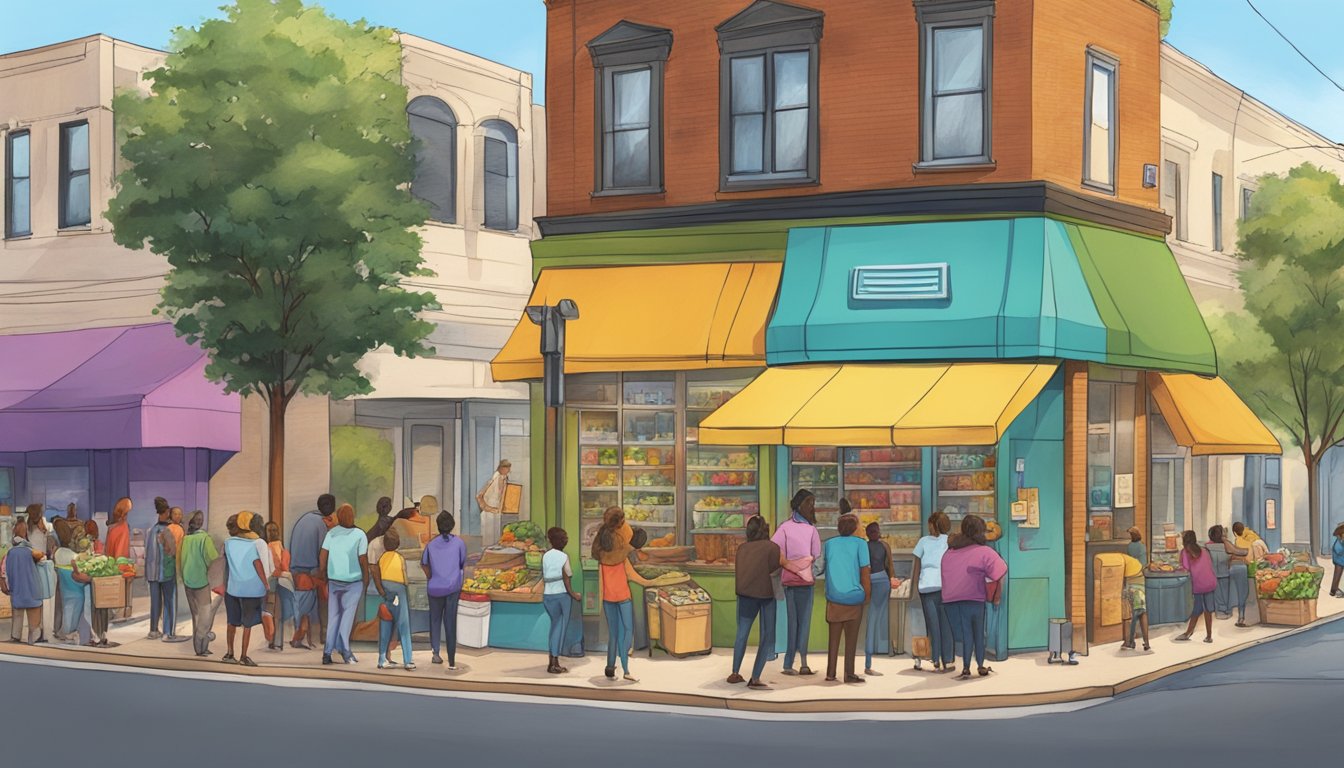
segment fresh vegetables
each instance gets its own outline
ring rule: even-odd
[[[103,555],[95,555],[87,553],[76,558],[76,563],[80,572],[92,577],[101,577],[135,575],[135,568],[133,562],[126,558],[113,558]]]
[[[1310,564],[1310,557],[1300,553],[1290,554],[1282,553],[1270,553],[1255,565],[1255,578],[1258,596],[1265,599],[1288,600],[1317,599],[1324,574],[1324,568]]]
[[[500,539],[500,544],[511,545],[517,543],[529,546],[538,545],[544,540],[544,532],[539,525],[531,521],[521,521],[506,525]]]

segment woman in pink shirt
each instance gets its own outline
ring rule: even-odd
[[[963,644],[963,669],[958,679],[971,679],[970,664],[974,652],[980,677],[988,676],[992,670],[984,664],[986,651],[985,632],[986,602],[999,603],[1001,592],[1001,580],[1006,576],[1007,566],[998,553],[986,544],[987,527],[983,519],[975,515],[968,515],[961,521],[960,534],[950,538],[948,551],[944,554],[941,562],[942,596],[945,609],[956,636]]]
[[[787,563],[782,571],[781,582],[784,589],[787,614],[786,650],[783,675],[814,675],[807,663],[808,639],[810,631],[815,582],[811,564],[821,555],[821,542],[816,528],[815,497],[811,491],[801,488],[790,501],[791,517],[778,526],[772,540],[780,549]],[[795,654],[800,657],[801,667],[795,672],[793,666]]]
[[[1203,616],[1206,630],[1205,643],[1212,643],[1212,623],[1215,606],[1215,594],[1217,583],[1212,561],[1213,557],[1200,546],[1196,533],[1190,529],[1183,533],[1183,547],[1180,557],[1180,565],[1190,573],[1191,585],[1194,601],[1194,605],[1185,633],[1174,638],[1177,641],[1190,641],[1201,615]]]

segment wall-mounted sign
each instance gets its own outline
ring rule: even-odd
[[[1114,506],[1117,508],[1130,508],[1134,506],[1134,474],[1115,474],[1115,502]]]
[[[1027,503],[1023,501],[1012,502],[1011,509],[1011,518],[1014,522],[1023,523],[1027,521]]]
[[[1018,503],[1025,506],[1024,519],[1019,525],[1023,528],[1040,528],[1039,488],[1032,488],[1018,488],[1018,502],[1013,505],[1015,521],[1017,512],[1016,507]]]
[[[1265,501],[1265,511],[1266,529],[1273,530],[1277,528],[1277,520],[1276,501],[1272,498]]]
[[[863,301],[901,301],[946,299],[950,296],[949,265],[945,263],[925,263],[927,264],[863,266],[851,270],[851,299]]]

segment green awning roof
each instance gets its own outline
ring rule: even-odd
[[[1206,374],[1217,373],[1213,343],[1171,252],[1162,240],[1076,223],[1036,217],[864,226],[797,228],[790,231],[780,296],[766,335],[767,363],[1064,358],[1133,367]]]

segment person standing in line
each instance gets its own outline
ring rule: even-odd
[[[399,553],[400,537],[395,530],[388,529],[381,538],[384,550],[376,567],[372,569],[373,582],[379,595],[383,601],[382,607],[391,615],[391,619],[382,618],[379,623],[379,652],[377,666],[381,669],[388,667],[387,658],[394,632],[399,639],[402,651],[403,668],[408,671],[414,670],[411,636],[406,566],[403,556]]]
[[[24,520],[19,520],[14,525],[12,546],[4,560],[4,573],[0,575],[0,592],[9,597],[13,615],[11,621],[17,633],[20,621],[26,622],[27,638],[18,640],[32,645],[38,642],[42,629],[42,603],[38,581],[37,564],[45,560],[45,554],[34,549],[29,540],[28,523]]]
[[[175,582],[176,586],[175,590],[172,634],[176,637],[176,606],[186,604],[185,588],[182,582],[180,557],[181,545],[185,535],[186,520],[182,508],[173,506],[170,510],[170,519],[169,530],[175,541],[174,553],[178,553],[176,557],[177,565],[177,570]],[[183,641],[189,638],[175,638]]]
[[[1206,548],[1212,556],[1211,560],[1217,581],[1215,596],[1216,609],[1227,617],[1231,615],[1232,604],[1236,597],[1232,591],[1236,580],[1233,574],[1236,569],[1234,558],[1241,558],[1241,577],[1243,588],[1239,603],[1239,616],[1235,626],[1244,627],[1246,598],[1249,588],[1245,566],[1245,557],[1249,554],[1247,550],[1239,548],[1226,537],[1226,530],[1220,525],[1213,525],[1209,531],[1209,540],[1206,544]]]
[[[385,552],[384,537],[397,518],[392,512],[392,503],[390,497],[381,497],[376,504],[376,520],[366,533],[368,544],[367,556],[369,564],[371,577],[376,575],[379,561]],[[378,597],[380,593],[377,590],[376,580],[372,577],[369,582],[367,597]],[[368,600],[361,602],[361,609],[356,618],[357,624],[365,620]],[[375,613],[380,609],[375,608]]]
[[[204,516],[202,511],[196,510],[188,521],[188,530],[183,540],[179,559],[183,585],[186,591],[186,601],[191,615],[193,651],[197,657],[210,657],[209,643],[212,638],[212,621],[214,613],[211,609],[211,593],[209,575],[210,565],[219,557],[219,553],[211,537],[204,530]]]
[[[512,465],[508,459],[502,459],[489,481],[481,488],[476,497],[481,513],[481,532],[483,546],[490,546],[499,540],[501,533],[500,517],[502,510],[504,496],[508,483],[508,478]]]
[[[943,512],[939,511],[932,514],[928,521],[929,534],[918,541],[913,551],[916,573],[912,578],[917,579],[921,609],[925,620],[933,671],[940,673],[951,671],[955,664],[954,628],[949,619],[942,596],[941,562],[948,548],[948,536],[951,526],[951,519]]]
[[[560,665],[560,657],[564,655],[565,637],[574,603],[582,599],[572,586],[572,568],[569,558],[564,551],[569,541],[566,531],[558,527],[552,527],[546,533],[551,548],[542,556],[543,605],[550,620],[550,627],[548,640],[549,654],[547,672],[553,674],[567,673],[568,669]]]
[[[43,514],[44,508],[42,504],[31,504],[26,508],[27,520],[28,540],[34,551],[43,554],[45,559],[50,559],[54,553],[57,543]],[[37,644],[48,643],[47,632],[55,633],[56,615],[55,610],[56,604],[54,596],[42,600],[40,630]]]
[[[646,586],[652,586],[653,582],[639,575],[629,559],[633,531],[626,523],[624,512],[620,507],[612,506],[605,510],[602,525],[594,539],[590,555],[599,563],[599,585],[608,632],[607,663],[603,674],[609,679],[614,679],[617,658],[621,664],[624,681],[639,682],[629,670],[629,656],[633,633],[633,599],[629,585],[631,581]]]
[[[75,578],[74,562],[78,554],[87,549],[87,541],[82,534],[82,529],[68,527],[62,519],[62,529],[65,533],[65,538],[53,556],[58,590],[61,596],[61,633],[55,635],[58,640],[68,640],[75,635],[79,645],[91,645],[90,623],[85,618],[86,585]],[[71,532],[77,530],[81,533],[77,539]]]
[[[986,602],[999,604],[1002,580],[1007,574],[1006,562],[986,543],[987,528],[983,519],[975,515],[967,515],[962,521],[959,536],[949,538],[949,548],[941,561],[942,596],[949,616],[963,645],[963,666],[959,679],[971,679],[970,662],[974,654],[978,675],[985,678],[993,671],[985,665],[986,644],[985,637]]]
[[[754,515],[746,523],[746,541],[738,548],[735,558],[735,590],[737,598],[737,631],[735,639],[732,672],[726,681],[732,685],[744,682],[740,672],[752,626],[760,616],[759,643],[748,687],[755,689],[769,689],[768,684],[761,679],[769,655],[775,644],[776,606],[773,582],[774,576],[783,568],[784,562],[780,547],[770,539],[769,525],[760,515]]]
[[[1233,594],[1237,600],[1240,616],[1238,626],[1246,626],[1245,619],[1246,606],[1251,596],[1251,588],[1249,568],[1251,564],[1259,562],[1268,552],[1268,548],[1259,535],[1241,522],[1235,522],[1232,526],[1235,547],[1247,551],[1246,556],[1234,555],[1230,558],[1229,570]]]
[[[837,682],[838,658],[842,634],[845,642],[844,683],[864,683],[865,679],[855,674],[855,660],[858,638],[858,628],[862,618],[864,605],[869,601],[871,594],[871,564],[867,542],[856,535],[858,531],[858,517],[849,512],[840,516],[837,525],[838,535],[825,543],[823,550],[826,584],[826,619],[829,630],[828,658],[826,682]]]
[[[881,652],[882,646],[890,644],[890,628],[889,624],[891,587],[890,573],[891,567],[891,552],[886,543],[882,541],[881,525],[875,521],[865,528],[869,550],[871,594],[865,643],[865,676],[881,677],[873,668],[873,654]]]
[[[322,494],[317,501],[317,509],[301,516],[295,523],[290,535],[291,570],[294,578],[295,612],[295,632],[290,644],[295,649],[310,650],[314,648],[309,639],[315,627],[319,627],[322,621],[319,609],[319,564],[323,541],[335,522],[336,500],[332,494]]]
[[[257,666],[248,654],[252,629],[261,623],[261,602],[266,592],[266,574],[251,532],[240,524],[240,519],[251,512],[242,512],[226,521],[230,538],[224,543],[227,577],[225,600],[227,619],[227,652],[221,660],[226,663],[237,663],[250,667]],[[235,658],[235,635],[239,627],[243,629],[240,652]]]
[[[1150,651],[1149,626],[1146,605],[1146,581],[1143,574],[1144,567],[1140,561],[1131,555],[1127,554],[1123,556],[1125,565],[1125,584],[1123,596],[1131,614],[1129,622],[1125,624],[1125,636],[1121,648],[1131,650],[1136,648],[1136,629],[1142,628],[1143,651]]]
[[[269,522],[264,525],[265,538],[274,570],[268,586],[270,592],[274,594],[276,603],[276,615],[267,639],[269,649],[277,651],[283,650],[283,626],[287,620],[294,620],[294,595],[292,588],[291,555],[282,543],[280,526],[274,522]]]
[[[104,554],[104,544],[101,538],[99,527],[95,520],[89,519],[83,523],[84,531],[89,540],[91,552],[96,555],[100,555]]]
[[[176,594],[176,577],[175,538],[170,531],[171,519],[171,508],[165,498],[157,497],[153,500],[158,520],[145,535],[145,575],[150,594],[150,629],[148,639],[165,639],[170,641],[175,639],[175,625],[174,614]]]
[[[114,506],[107,530],[103,555],[114,559],[121,558],[129,559],[131,554],[130,545],[131,531],[129,523],[129,516],[133,509],[130,497],[121,497]],[[132,615],[132,589],[129,585],[126,591],[126,605],[120,612],[121,620],[129,620]]]
[[[333,664],[332,652],[340,652],[346,664],[354,664],[358,662],[350,646],[350,636],[369,576],[367,559],[368,541],[365,532],[355,527],[355,511],[351,505],[343,504],[336,510],[337,526],[329,531],[323,542],[320,558],[320,572],[328,584],[329,602],[326,640],[322,664]]]
[[[261,621],[264,637],[267,641],[267,649],[271,651],[279,650],[271,641],[274,636],[277,618],[272,603],[275,599],[276,579],[276,564],[266,538],[266,525],[259,515],[247,513],[246,520],[241,513],[239,526],[250,532],[248,536],[257,548],[266,578],[267,594],[262,600]]]
[[[1139,562],[1141,568],[1146,568],[1148,564],[1148,553],[1147,548],[1144,542],[1141,530],[1137,527],[1130,527],[1127,532],[1130,538],[1130,542],[1126,548],[1126,553]]]
[[[430,609],[430,633],[433,664],[444,664],[440,652],[441,635],[449,671],[457,671],[456,658],[458,607],[464,576],[467,552],[465,544],[460,537],[454,535],[455,519],[451,512],[445,510],[437,514],[436,524],[439,535],[427,543],[422,554],[421,567],[427,579],[427,592]]]
[[[118,645],[109,641],[107,635],[114,609],[94,607],[90,611],[90,620],[93,637],[92,646],[108,648]],[[84,529],[91,551],[97,555],[105,554],[105,546],[100,537],[100,531],[96,521],[90,519],[84,522]],[[76,561],[73,578],[86,586],[86,603],[92,607],[92,578],[80,572]],[[131,581],[133,577],[127,576],[127,582]]]
[[[1198,537],[1194,531],[1188,530],[1182,534],[1182,551],[1180,555],[1180,566],[1190,574],[1191,586],[1194,600],[1186,631],[1182,634],[1175,637],[1175,641],[1189,641],[1202,614],[1206,630],[1205,643],[1213,643],[1212,626],[1215,607],[1215,592],[1217,588],[1217,580],[1212,561],[1214,556],[1198,544]]]
[[[783,674],[809,676],[814,674],[807,661],[815,582],[813,566],[822,553],[820,537],[816,527],[815,496],[810,490],[800,489],[790,501],[791,516],[788,520],[779,525],[772,539],[779,547],[788,563],[780,576],[785,596],[787,619],[787,635]],[[795,672],[794,666],[795,654],[799,660],[801,667]]]
[[[1340,524],[1333,532],[1334,540],[1331,547],[1333,571],[1330,595],[1336,598],[1344,598],[1344,592],[1340,588],[1341,578],[1344,574],[1344,524]]]

